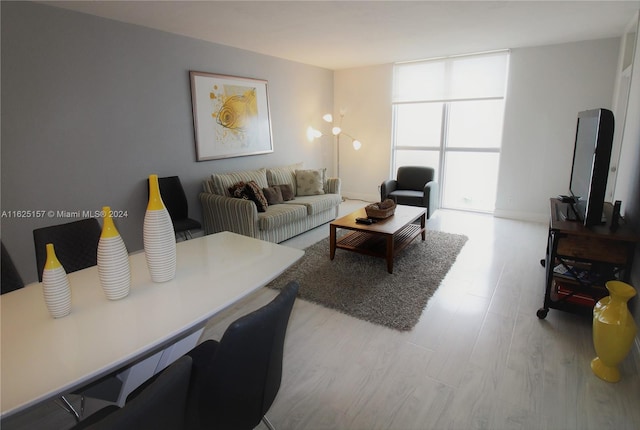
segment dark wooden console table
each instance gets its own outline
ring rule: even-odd
[[[537,316],[542,319],[546,317],[549,309],[554,309],[591,315],[594,305],[599,299],[608,295],[605,285],[606,281],[614,279],[628,281],[636,243],[640,241],[640,237],[628,226],[622,222],[616,230],[610,229],[613,207],[610,203],[606,203],[604,208],[606,224],[586,227],[580,222],[566,220],[563,215],[569,210],[568,205],[552,197],[550,201],[550,221],[546,257],[542,262],[546,270],[546,282],[543,307],[537,311]]]

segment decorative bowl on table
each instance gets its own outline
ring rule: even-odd
[[[384,201],[378,203],[374,203],[366,206],[365,209],[368,218],[383,219],[388,218],[394,214],[396,206],[396,204],[393,200],[389,199],[385,199]]]

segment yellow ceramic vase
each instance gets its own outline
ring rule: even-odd
[[[106,206],[103,209],[103,229],[98,243],[97,258],[98,273],[103,290],[107,298],[111,300],[117,300],[127,296],[130,290],[131,280],[129,259],[126,247],[112,219],[110,207]]]
[[[637,328],[634,320],[627,307],[628,300],[637,294],[635,290],[630,284],[619,281],[609,281],[605,285],[611,296],[603,298],[595,305],[593,313],[593,339],[597,357],[591,361],[591,367],[594,373],[603,380],[610,382],[618,382],[620,378],[620,373],[617,366],[621,363],[629,352],[636,334]]]
[[[50,314],[54,318],[60,318],[68,315],[71,311],[71,294],[70,285],[65,271],[57,257],[52,242],[46,245],[46,261],[43,272],[42,278],[43,292],[45,303]]]
[[[162,200],[159,188],[158,176],[154,174],[149,176],[149,199],[143,226],[143,240],[146,259],[150,274],[153,282],[165,282],[174,278],[176,271],[176,243],[175,234],[170,216]]]

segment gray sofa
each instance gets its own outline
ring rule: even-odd
[[[340,178],[326,178],[325,169],[303,170],[301,163],[291,166],[214,174],[203,182],[204,191],[198,196],[202,205],[204,229],[205,234],[228,231],[272,242],[278,243],[335,219],[338,213],[338,208],[342,200],[340,193]],[[288,184],[295,195],[294,199],[275,204],[269,204],[264,212],[259,212],[257,204],[251,200],[233,197],[229,188],[241,182],[254,181],[260,189]],[[298,186],[298,178],[307,178],[301,175],[306,172],[315,173],[322,182],[319,189],[305,190],[302,183]],[[314,193],[310,195],[300,195]]]

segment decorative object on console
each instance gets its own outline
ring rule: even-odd
[[[273,152],[273,147],[267,89],[267,81],[262,80],[190,71],[191,90],[197,161],[261,154]]]
[[[129,259],[128,253],[125,245],[113,221],[110,207],[106,206],[102,208],[103,214],[103,226],[102,231],[98,245],[97,258],[98,273],[102,287],[106,297],[110,300],[117,300],[125,297],[129,294],[131,283],[131,279]]]
[[[71,294],[70,285],[65,270],[56,256],[54,246],[51,242],[46,245],[46,253],[47,255],[42,277],[44,299],[50,315],[54,318],[60,318],[68,315],[71,311]]]
[[[326,114],[322,117],[324,121],[330,123],[332,126],[331,134],[336,137],[337,147],[337,177],[340,177],[340,136],[345,136],[351,140],[354,150],[359,150],[363,144],[360,141],[343,131],[341,126],[344,115],[344,111],[340,111],[340,118],[337,124],[334,121],[333,115],[329,113]],[[308,127],[307,134],[309,141],[313,141],[314,139],[322,137],[324,133],[311,127]]]
[[[153,282],[163,282],[171,280],[175,277],[176,267],[176,243],[175,234],[170,216],[164,205],[160,194],[157,175],[153,174],[149,176],[149,200],[144,220],[143,231],[143,240],[146,259],[150,274]]]
[[[591,363],[591,367],[594,373],[603,380],[610,382],[618,382],[620,378],[620,373],[617,367],[624,359],[630,351],[637,329],[634,319],[627,307],[627,301],[636,295],[635,289],[630,285],[621,281],[613,280],[604,284],[611,295],[602,299],[595,305],[593,312],[593,341],[597,356]]]

